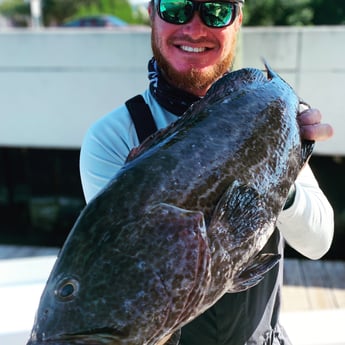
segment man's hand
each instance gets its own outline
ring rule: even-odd
[[[333,129],[331,125],[323,123],[321,121],[322,116],[319,110],[310,108],[305,110],[301,112],[297,118],[300,128],[301,135],[302,139],[318,141],[323,141],[328,139],[332,137],[333,133]]]

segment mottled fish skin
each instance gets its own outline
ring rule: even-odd
[[[266,272],[275,265],[279,256],[258,254],[274,230],[277,217],[283,206],[290,187],[312,150],[312,145],[301,143],[297,119],[299,100],[292,88],[267,66],[267,77],[259,70],[249,68],[230,73],[217,82],[203,99],[192,106],[180,120],[148,139],[130,155],[128,161],[105,189],[82,212],[63,247],[43,292],[31,336],[28,345],[140,345],[153,345],[202,313],[226,293],[242,291],[258,283]]]

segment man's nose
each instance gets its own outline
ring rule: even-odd
[[[196,11],[191,21],[183,25],[185,33],[189,35],[190,37],[195,39],[206,36],[208,28],[203,22],[198,11]]]

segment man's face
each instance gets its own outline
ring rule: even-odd
[[[152,50],[158,64],[170,83],[180,88],[190,92],[198,96],[203,96],[214,81],[221,77],[231,67],[235,53],[237,34],[242,22],[242,11],[231,25],[223,28],[211,28],[206,26],[201,20],[198,12],[195,13],[193,19],[188,23],[181,25],[170,24],[162,20],[158,15],[155,9],[150,6],[149,11],[152,21]]]

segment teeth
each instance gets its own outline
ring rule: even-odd
[[[188,52],[196,53],[200,53],[205,51],[207,49],[203,47],[195,48],[188,46],[180,46],[181,50]]]

